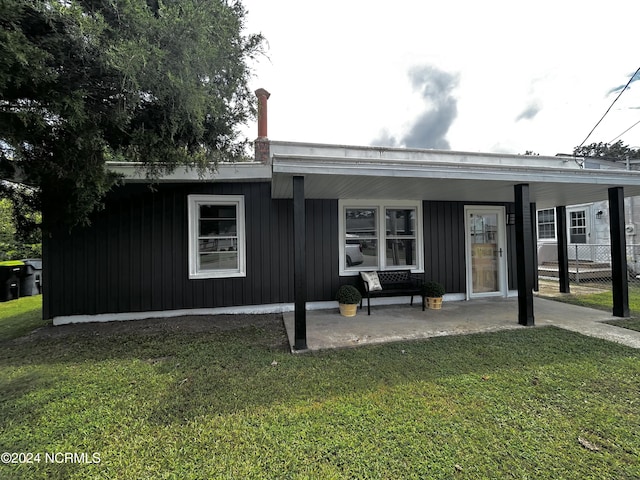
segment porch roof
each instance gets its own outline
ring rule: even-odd
[[[362,147],[285,142],[271,142],[272,180],[272,197],[277,198],[291,198],[293,193],[291,177],[299,175],[305,176],[305,198],[363,198],[419,199],[479,202],[511,202],[514,198],[514,185],[527,182],[530,187],[530,199],[540,208],[607,200],[607,188],[622,186],[626,196],[640,195],[640,172],[624,170],[617,165],[580,157],[564,156],[549,157],[373,147]]]

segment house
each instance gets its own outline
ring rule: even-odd
[[[567,236],[569,244],[568,254],[571,261],[587,267],[591,264],[595,267],[593,272],[597,279],[598,270],[608,271],[608,266],[611,261],[609,244],[611,240],[609,220],[609,207],[607,200],[567,206]],[[553,265],[557,259],[557,228],[554,209],[550,208],[537,211],[538,249],[538,259],[542,274],[553,271],[545,266]],[[634,196],[624,198],[626,250],[627,256],[627,265],[631,273],[640,274],[640,247],[638,238],[640,221],[640,197]]]
[[[408,269],[443,283],[448,293],[444,300],[465,300],[488,296],[519,295],[519,323],[530,326],[534,320],[532,290],[535,279],[536,210],[554,208],[560,222],[566,217],[565,206],[609,199],[612,228],[624,228],[623,195],[640,195],[640,172],[609,168],[589,168],[572,158],[528,156],[270,141],[267,137],[266,104],[269,94],[260,88],[257,92],[260,106],[255,161],[221,165],[211,178],[201,179],[195,171],[184,170],[165,176],[152,192],[134,164],[114,163],[109,167],[125,175],[126,183],[109,193],[104,211],[95,213],[91,227],[56,231],[42,243],[45,267],[44,316],[56,324],[206,313],[296,311],[296,348],[305,348],[306,309],[334,307],[334,296],[340,284],[357,284],[360,270]],[[624,316],[626,283],[612,287],[622,295],[613,310]],[[612,236],[614,258],[624,251],[624,234]],[[566,239],[560,234],[558,252],[566,256]],[[354,244],[361,257],[353,260]]]

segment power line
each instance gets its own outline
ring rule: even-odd
[[[609,112],[613,106],[622,94],[627,88],[633,80],[636,75],[640,72],[640,68],[638,68],[635,73],[631,76],[629,80],[625,86],[620,92],[606,111],[600,119],[585,138],[577,148],[582,147],[587,140]]]
[[[637,125],[640,124],[640,119],[639,121],[635,123],[620,134],[613,139],[608,142],[608,144],[611,144],[616,140],[633,128]]]

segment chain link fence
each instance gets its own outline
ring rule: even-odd
[[[600,287],[610,290],[611,286],[611,246],[607,244],[568,244],[569,280],[571,285],[579,285]],[[557,243],[538,243],[538,275],[541,280],[553,281],[558,279]],[[627,244],[627,265],[629,285],[640,286],[640,244]]]

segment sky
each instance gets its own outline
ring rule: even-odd
[[[268,137],[274,140],[353,145],[369,145],[522,154],[529,150],[544,155],[572,152],[574,147],[580,145],[640,66],[639,3],[635,0],[592,2],[568,0],[505,1],[441,0],[368,0],[243,0],[248,13],[246,31],[266,36],[266,54],[251,64],[255,74],[248,86],[254,90],[264,88],[271,93],[268,106]],[[586,142],[610,142],[640,119],[640,82],[632,82]],[[631,147],[640,147],[640,124],[618,138]],[[257,127],[254,121],[242,131],[252,141],[257,135]]]

